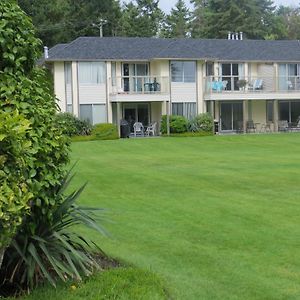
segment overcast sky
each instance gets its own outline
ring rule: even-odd
[[[177,1],[178,0],[160,0],[160,5],[161,9],[162,9],[167,13],[169,12],[172,7],[174,7],[174,6]],[[277,5],[291,5],[296,6],[299,4],[299,0],[274,0],[274,3]],[[189,0],[185,0],[185,1],[189,7],[193,7],[192,6],[189,2]],[[125,0],[125,2],[129,2],[129,0]]]

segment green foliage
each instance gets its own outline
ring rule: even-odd
[[[23,13],[14,1],[5,0],[0,3],[0,61],[0,100],[1,122],[1,170],[0,183],[3,199],[8,199],[10,208],[5,215],[0,217],[1,224],[6,222],[11,225],[9,236],[6,236],[6,232],[0,231],[0,237],[1,243],[7,242],[12,233],[16,231],[16,226],[21,222],[20,215],[26,208],[30,199],[30,210],[32,218],[52,219],[51,207],[53,207],[58,197],[58,190],[65,173],[65,166],[68,162],[68,142],[62,134],[61,129],[55,125],[54,118],[56,111],[56,104],[46,79],[46,73],[40,69],[34,69],[33,66],[38,54],[39,39],[35,38],[33,28],[29,18]],[[22,227],[23,231],[34,233],[38,225],[28,217]]]
[[[187,37],[190,32],[190,30],[191,14],[189,10],[186,6],[184,1],[182,0],[178,0],[178,1],[175,6],[176,7],[172,9],[170,13],[166,18],[165,22],[164,22],[161,34],[162,37],[171,38],[182,38]]]
[[[45,279],[55,286],[55,282],[58,277],[62,280],[72,279],[81,280],[81,275],[91,275],[93,270],[99,267],[97,262],[91,255],[93,244],[85,237],[77,233],[76,226],[81,225],[95,230],[99,233],[104,233],[103,229],[97,224],[95,212],[102,209],[81,208],[77,205],[76,201],[85,186],[67,196],[63,195],[72,178],[66,176],[57,195],[58,199],[52,209],[52,218],[47,220],[41,219],[37,216],[32,216],[37,227],[34,233],[21,230],[14,239],[4,258],[2,278],[10,278],[10,282],[23,288],[32,288]]]
[[[131,0],[128,4],[125,4],[119,23],[119,30],[118,34],[121,36],[146,37],[153,37],[157,36],[164,18],[164,14],[158,5],[159,1],[157,0],[137,0],[135,5]]]
[[[193,24],[192,37],[211,38],[227,38],[227,34],[229,31],[234,32],[244,32],[246,37],[249,38],[263,39],[272,34],[279,37],[282,33],[282,26],[280,26],[280,21],[275,15],[275,7],[273,2],[269,0],[209,0],[193,0],[195,8],[193,14],[194,19]]]
[[[177,115],[171,115],[169,116],[170,128],[170,133],[179,133],[186,132],[187,130],[188,121],[187,120],[185,117]],[[168,133],[167,132],[167,115],[163,115],[162,117],[161,126],[161,130],[162,134]]]
[[[99,36],[99,29],[91,24],[97,24],[100,17],[109,21],[103,28],[103,31],[105,36],[117,34],[117,27],[121,12],[120,11],[120,5],[119,1],[113,0],[67,0],[63,1],[59,0],[54,0],[50,1],[46,0],[18,0],[19,5],[26,13],[32,17],[33,23],[37,29],[38,37],[42,39],[45,45],[52,46],[58,43],[68,42],[80,36]]]
[[[0,6],[0,71],[15,73],[20,72],[29,72],[33,67],[39,55],[38,48],[40,45],[40,41],[34,37],[34,29],[30,20],[14,2],[9,0],[2,0]]]
[[[32,162],[31,155],[32,151],[31,146],[31,142],[26,140],[26,134],[30,129],[30,122],[23,117],[16,111],[12,114],[0,110],[0,195],[0,249],[6,247],[14,235],[17,228],[22,222],[23,217],[29,209],[29,200],[32,199],[33,195],[30,191],[26,179],[26,171],[28,159]]]
[[[210,113],[203,113],[201,114],[200,114],[191,120],[189,122],[188,127],[189,131],[194,132],[207,132],[212,133],[214,124],[214,122],[213,118]]]
[[[116,125],[114,124],[107,123],[104,123],[100,124],[95,124],[92,130],[92,135],[95,139],[96,140],[110,140],[117,139],[119,138],[118,129]]]
[[[63,133],[68,136],[86,135],[90,135],[91,134],[92,126],[87,121],[81,120],[72,114],[70,113],[58,113],[56,116],[56,122],[58,126],[62,128]]]

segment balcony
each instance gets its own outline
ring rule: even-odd
[[[109,92],[111,101],[123,102],[148,101],[167,101],[170,93],[170,84],[169,77],[157,76],[122,76],[110,78],[110,88]]]
[[[223,76],[219,77],[213,76],[204,77],[204,94],[206,100],[224,100],[247,99],[252,99],[256,100],[265,99],[282,99],[299,99],[300,95],[300,76],[276,77],[253,77],[231,76]]]

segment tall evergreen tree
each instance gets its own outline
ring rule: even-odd
[[[285,34],[280,38],[295,39],[300,39],[300,7],[295,7],[281,6],[277,9],[276,13],[279,19],[281,20],[283,29]]]
[[[176,7],[171,9],[170,15],[168,15],[162,29],[161,36],[171,38],[182,38],[186,37],[190,35],[191,19],[191,14],[189,10],[186,6],[184,0],[178,0],[178,1],[175,6]]]
[[[229,31],[234,32],[244,32],[248,38],[252,38],[263,39],[268,37],[272,34],[276,35],[278,30],[279,30],[277,21],[274,17],[275,6],[272,0],[206,0],[193,0],[195,8],[194,13],[194,18],[192,36],[195,37],[218,38],[226,38]]]
[[[121,15],[121,10],[119,0],[64,0],[66,1],[58,0],[38,0],[17,0],[20,6],[31,18],[37,30],[37,34],[42,40],[45,45],[52,46],[58,43],[68,42],[79,36],[84,36],[88,35],[93,36],[99,36],[99,29],[91,24],[98,22],[99,18],[107,20],[107,24],[103,28],[104,36],[117,35],[117,25]]]
[[[123,13],[119,26],[120,28],[119,34],[122,36],[153,37],[158,36],[161,29],[163,18],[164,20],[164,14],[158,5],[160,0],[136,0],[136,5],[134,2],[130,2],[124,6]]]

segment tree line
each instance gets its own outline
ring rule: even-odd
[[[179,0],[167,15],[159,8],[159,0],[138,0],[122,3],[118,0],[18,0],[19,5],[31,18],[37,30],[37,34],[48,47],[60,43],[69,42],[79,36],[99,36],[99,24],[103,19],[103,36],[140,37],[156,37],[179,38],[185,37],[200,38],[226,38],[228,32],[244,32],[245,38],[258,39],[300,39],[300,7],[281,6],[277,8],[272,0],[190,0],[194,8],[189,9],[184,0]]]

